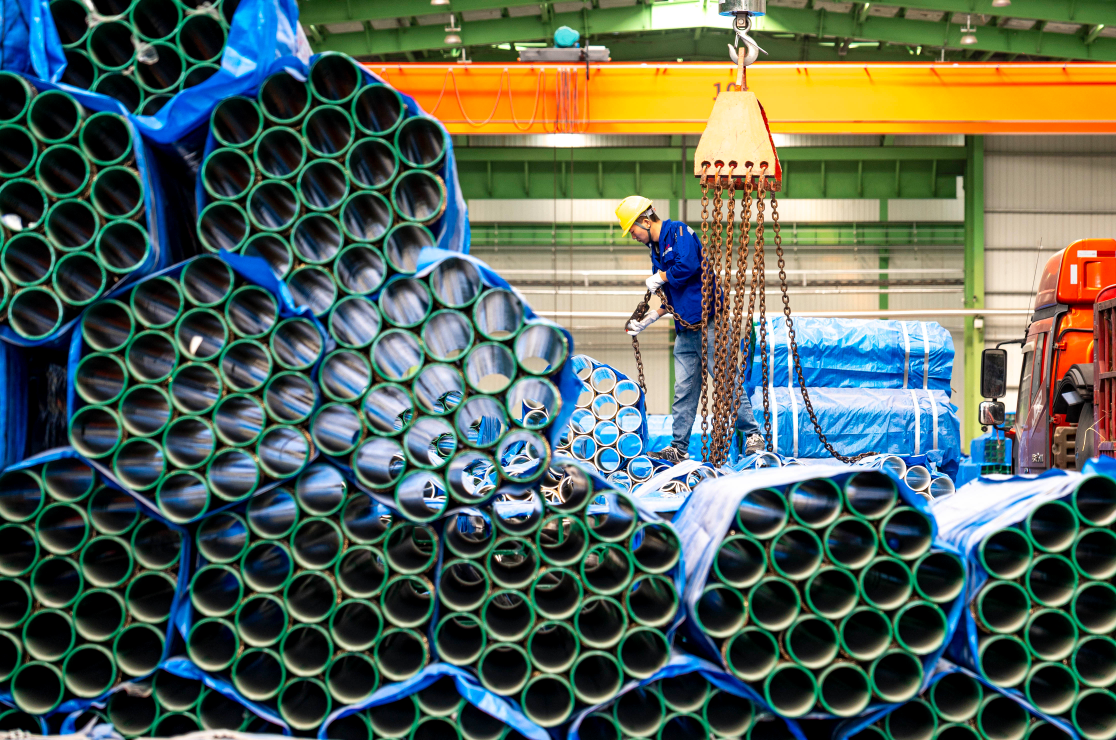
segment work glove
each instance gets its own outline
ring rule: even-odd
[[[633,319],[629,321],[628,326],[627,333],[632,336],[636,336],[651,325],[660,318],[659,314],[655,311],[651,311],[642,320],[638,320]]]
[[[654,292],[666,283],[666,279],[664,273],[660,271],[653,274],[645,280],[645,285],[649,291]]]

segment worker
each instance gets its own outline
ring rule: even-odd
[[[653,292],[661,288],[667,301],[676,312],[676,317],[695,325],[700,324],[702,313],[702,244],[692,229],[684,223],[661,219],[654,210],[652,200],[634,195],[622,200],[616,210],[622,231],[648,247],[653,273],[645,281],[648,290]],[[686,329],[676,323],[676,338],[674,344],[675,383],[673,403],[673,440],[670,446],[647,455],[654,459],[677,463],[687,459],[691,431],[696,415],[701,386],[701,356],[702,334],[700,328]],[[741,396],[735,427],[745,438],[745,454],[759,452],[765,445],[757,424],[746,392],[741,388]],[[650,310],[643,320],[630,320],[626,329],[629,335],[636,336],[668,312],[665,307]],[[711,373],[714,363],[714,334],[710,330],[707,334],[707,367]],[[708,316],[711,329],[715,306],[710,302]]]

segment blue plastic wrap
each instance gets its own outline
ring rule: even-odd
[[[683,602],[688,618],[682,626],[694,646],[714,660],[720,661],[719,652],[711,639],[697,628],[698,621],[692,618],[721,544],[734,522],[740,504],[749,492],[763,488],[780,488],[813,478],[828,478],[840,485],[857,472],[871,469],[864,467],[850,467],[837,470],[831,465],[805,465],[786,468],[772,468],[735,473],[702,483],[691,495],[673,521],[682,543],[686,585],[683,594]],[[901,503],[916,509],[930,517],[933,542],[932,550],[942,550],[960,554],[955,545],[939,535],[941,527],[935,520],[927,501],[888,471],[882,471],[896,482]],[[947,609],[942,605],[947,614],[947,642],[960,622],[966,599],[959,595]],[[945,644],[940,648],[921,658],[927,676],[946,648]],[[825,717],[825,714],[812,714],[808,717]]]
[[[936,322],[914,321],[892,321],[806,317],[794,317],[794,327],[802,370],[807,387],[851,388],[917,388],[950,391],[954,349],[951,334]],[[797,374],[793,372],[785,317],[768,318],[769,383],[774,386],[799,385]],[[745,383],[751,388],[762,383],[761,364],[755,356]]]
[[[1051,717],[1039,711],[1016,692],[1007,692],[991,684],[978,674],[945,660],[939,660],[923,689],[923,693],[948,674],[962,673],[980,682],[987,691],[1004,695],[1021,705],[1030,713],[1057,726],[1068,734],[1077,737],[1072,727],[1063,720]],[[848,740],[866,727],[879,721],[904,704],[892,704],[843,722],[833,731],[832,740]]]
[[[190,570],[189,565],[191,554],[191,536],[185,529],[167,520],[156,510],[146,504],[141,497],[136,496],[108,479],[104,479],[104,485],[126,492],[140,503],[143,513],[162,522],[169,528],[178,532],[181,537],[181,548],[179,557],[175,593],[170,612],[172,616],[180,609],[189,582]],[[87,464],[92,464],[69,447],[64,447],[43,452],[6,468],[3,473],[39,466],[52,461],[64,458],[78,459]],[[76,715],[116,690],[115,686],[102,696],[94,699],[82,699],[70,697],[50,714],[62,713]],[[167,620],[167,628],[164,634],[164,646],[162,660],[166,660],[174,642],[174,618]],[[6,683],[0,693],[0,701],[11,703],[10,688]],[[121,682],[126,679],[118,677]]]
[[[446,152],[443,163],[432,171],[444,180],[446,188],[446,208],[438,224],[430,227],[435,236],[438,248],[455,252],[468,252],[470,244],[470,228],[467,215],[467,207],[461,191],[451,138],[446,136]],[[270,75],[284,70],[300,79],[305,79],[309,73],[309,64],[301,59],[293,57],[285,57],[271,62],[263,73],[253,80],[252,84],[235,91],[230,90],[225,94],[208,96],[205,102],[208,106],[204,122],[208,124],[208,117],[220,99],[237,94],[255,96],[263,82]],[[195,195],[196,213],[200,213],[211,199],[205,191],[199,175],[195,185]],[[427,115],[412,97],[400,92],[408,116]],[[199,164],[219,145],[210,130],[205,135],[204,149]],[[371,84],[389,84],[365,67],[361,67],[366,80]],[[163,110],[169,110],[175,101],[171,101]],[[187,92],[204,89],[204,84]],[[310,59],[311,63],[321,55],[316,55]],[[241,14],[238,8],[237,17]]]
[[[450,665],[439,663],[428,666],[411,678],[404,681],[383,686],[363,702],[346,706],[331,713],[317,733],[321,740],[327,739],[329,725],[338,719],[369,708],[392,702],[420,691],[442,677],[451,677],[462,697],[468,702],[490,716],[494,717],[531,740],[551,740],[550,735],[529,720],[507,700],[482,688],[469,671]]]
[[[65,64],[64,52],[49,10],[49,0],[0,0],[0,70],[31,74],[43,79],[50,79],[49,70],[63,68]]]
[[[850,456],[866,452],[901,454],[926,454],[938,467],[946,468],[960,461],[960,432],[956,409],[945,392],[918,390],[809,388],[808,392],[820,425],[828,440],[838,452]],[[776,451],[782,455],[798,458],[829,458],[812,426],[799,389],[776,388],[770,394],[772,415],[771,426]],[[758,416],[762,418],[763,403],[762,389],[755,388],[750,399]]]
[[[311,378],[316,381],[320,363],[337,345],[307,307],[295,307],[285,284],[277,280],[263,258],[231,254],[222,250],[219,257],[230,265],[234,271],[246,280],[267,289],[278,297],[280,319],[296,316],[312,321],[323,339],[323,350],[309,373]],[[75,384],[76,370],[83,356],[84,341],[80,330],[74,332],[70,340],[67,377],[67,421],[83,404],[77,395]],[[104,478],[136,498],[147,513],[161,519],[162,515],[152,500],[130,491],[118,481],[113,471],[101,461],[87,460]],[[185,267],[203,255],[166,269],[149,277],[177,277]],[[97,301],[118,298],[131,290],[135,284],[121,285]],[[195,521],[235,506],[240,502],[232,502],[209,510],[190,520]],[[277,480],[256,489],[253,495],[265,492],[285,481]],[[307,464],[313,462],[318,456],[317,446],[311,445],[311,452]]]
[[[139,279],[169,265],[166,243],[167,232],[163,207],[165,202],[159,178],[154,170],[151,151],[134,126],[134,119],[129,118],[132,135],[135,167],[144,185],[144,221],[152,247],[146,261],[113,287],[114,291],[125,285],[132,285]],[[93,111],[107,111],[124,115],[125,111],[120,103],[107,97],[86,92],[68,86],[51,84],[25,75],[29,82],[41,91],[61,89],[68,93],[84,107]],[[80,321],[80,314],[43,339],[30,340],[20,336],[6,324],[0,325],[0,340],[26,347],[62,347],[66,345],[68,332]]]
[[[694,656],[676,651],[666,666],[649,678],[641,681],[632,680],[625,684],[617,696],[605,703],[588,708],[578,713],[568,731],[567,740],[579,740],[579,729],[584,718],[590,714],[614,703],[619,696],[634,689],[662,679],[697,673],[711,684],[721,690],[750,701],[760,710],[770,713],[770,709],[761,697],[750,687],[711,663]],[[796,740],[805,740],[805,736],[796,721],[775,716],[770,721],[784,722],[789,731],[789,735]]]

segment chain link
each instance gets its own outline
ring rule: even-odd
[[[761,362],[765,449],[774,451],[777,440],[772,439],[772,414],[769,382],[771,375],[766,317],[765,222],[766,166],[759,176],[744,176],[740,235],[735,283],[732,275],[736,181],[730,169],[728,178],[721,177],[721,167],[711,179],[707,169],[701,176],[702,318],[696,325],[682,319],[667,300],[662,289],[654,291],[679,328],[702,331],[701,354],[701,420],[703,460],[719,466],[725,463],[735,429],[735,420],[745,393],[744,379],[750,368],[754,352],[747,351],[754,339],[755,326],[758,322],[758,351]],[[789,303],[785,256],[782,248],[777,199],[773,191],[770,198],[771,226],[778,262],[781,298],[794,368],[804,404],[814,430],[825,449],[836,459],[849,464],[877,453],[869,452],[850,457],[837,452],[823,433],[806,387]],[[640,386],[646,392],[645,373],[637,337],[631,337]],[[649,311],[652,291],[647,291],[629,320],[642,321]],[[709,389],[708,345],[710,322],[713,328],[712,399]],[[750,255],[752,264],[746,315],[742,290]],[[727,229],[723,225],[723,179],[728,181]],[[709,179],[713,180],[714,192],[712,234],[709,217]],[[755,249],[750,248],[752,205],[756,210]],[[710,400],[712,404],[712,429],[710,425]],[[758,301],[758,321],[754,321]],[[742,335],[745,351],[740,351]]]

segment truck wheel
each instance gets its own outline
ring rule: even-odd
[[[1078,422],[1075,447],[1076,469],[1080,471],[1086,461],[1096,455],[1096,432],[1094,428],[1095,421],[1094,414],[1094,407],[1092,403],[1084,403]]]

